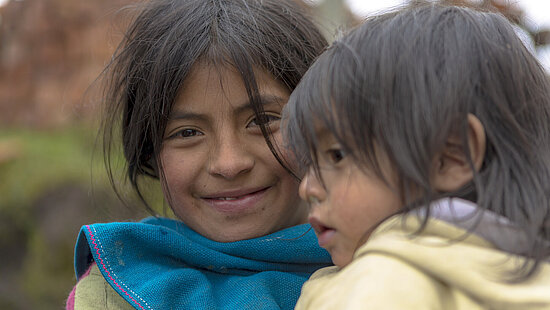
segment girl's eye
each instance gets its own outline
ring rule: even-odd
[[[347,155],[346,152],[341,149],[337,148],[333,148],[328,150],[327,149],[326,153],[329,160],[332,164],[336,164],[342,160],[343,160],[346,155]]]
[[[203,135],[203,133],[197,130],[193,129],[184,129],[180,130],[171,135],[170,138],[175,138],[179,137],[182,138],[186,138]]]
[[[263,116],[257,117],[253,119],[247,124],[247,128],[252,127],[263,125],[268,125],[273,122],[279,121],[280,120],[280,116],[268,114],[264,114]]]

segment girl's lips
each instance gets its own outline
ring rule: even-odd
[[[309,222],[314,230],[317,236],[319,245],[321,247],[326,247],[327,244],[330,243],[334,236],[336,232],[336,230],[327,226],[323,225],[321,221],[314,217],[309,217]]]
[[[249,190],[234,191],[216,194],[215,196],[203,197],[202,199],[204,200],[216,210],[223,213],[239,213],[253,208],[262,200],[266,193],[271,187],[267,187],[259,189]]]

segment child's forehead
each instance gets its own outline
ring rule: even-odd
[[[337,139],[335,133],[328,127],[324,121],[319,118],[315,118],[313,121],[313,132],[317,143],[322,145],[325,144],[329,144],[337,142]]]

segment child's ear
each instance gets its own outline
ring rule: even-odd
[[[455,136],[449,137],[443,150],[435,159],[433,163],[431,179],[434,190],[441,192],[453,192],[458,190],[473,179],[473,173],[471,165],[466,156],[461,137]],[[482,165],[484,159],[486,146],[486,137],[483,125],[477,117],[468,113],[468,143],[471,159],[475,170],[479,171]]]

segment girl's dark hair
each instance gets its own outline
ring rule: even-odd
[[[326,41],[307,14],[304,7],[291,0],[154,0],[139,6],[141,10],[131,24],[106,70],[105,90],[107,110],[104,125],[104,155],[111,181],[116,190],[111,163],[112,146],[117,143],[119,123],[121,132],[128,179],[144,204],[149,209],[138,182],[142,176],[158,177],[156,166],[168,117],[181,87],[194,64],[198,62],[222,66],[232,66],[240,73],[254,111],[260,120],[263,112],[253,69],[258,68],[266,70],[291,90],[295,88],[304,73],[326,46]],[[269,127],[261,124],[262,132],[271,150],[276,153],[269,137]]]
[[[404,207],[406,211],[442,197],[431,190],[429,175],[436,154],[442,151],[449,136],[458,135],[462,138],[465,154],[469,156],[467,137],[467,117],[470,112],[481,121],[486,132],[487,142],[484,163],[478,174],[474,171],[472,159],[468,158],[474,174],[473,182],[459,192],[444,195],[467,197],[475,201],[482,210],[489,210],[509,219],[527,235],[529,240],[527,256],[535,258],[535,264],[527,271],[532,272],[541,260],[548,257],[550,233],[550,88],[548,76],[516,35],[510,23],[499,14],[431,3],[417,3],[388,13],[368,18],[362,25],[331,45],[309,70],[291,96],[285,112],[289,117],[285,131],[287,142],[297,155],[303,165],[312,165],[319,176],[319,168],[316,155],[317,145],[314,122],[323,124],[357,163],[382,177],[376,155],[381,150],[395,167],[403,201],[411,201],[411,192],[422,192],[423,201]]]

